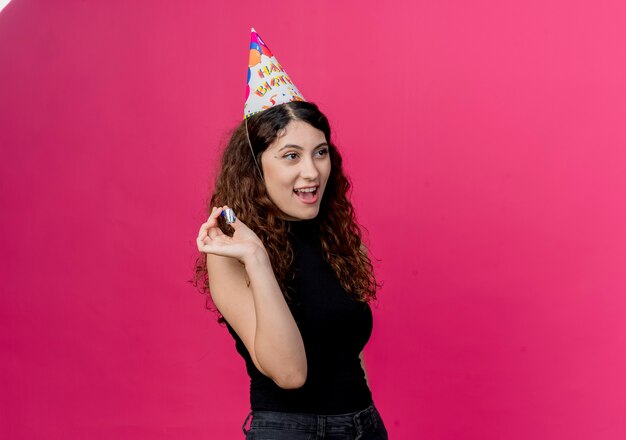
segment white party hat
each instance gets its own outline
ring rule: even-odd
[[[247,86],[246,91],[246,100],[244,110],[244,119],[274,106],[293,101],[306,101],[285,70],[253,27],[251,33],[250,49]]]

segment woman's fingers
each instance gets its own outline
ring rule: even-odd
[[[202,224],[199,231],[198,238],[202,238],[208,235],[208,229],[213,226],[214,222],[212,221],[213,215],[214,211],[215,213],[215,208],[213,208],[213,210],[211,214],[205,223]]]
[[[198,239],[198,249],[202,252],[207,253],[211,253],[219,255],[224,255],[228,256],[228,245],[232,243],[232,238],[224,234],[213,239],[209,237],[203,240]]]
[[[221,213],[222,209],[218,207],[214,207],[210,216],[208,220],[209,226],[208,231],[208,235],[210,238],[214,238],[220,235],[224,235],[220,229],[217,223],[217,218]]]
[[[202,252],[237,258],[240,259],[249,253],[252,246],[262,246],[262,244],[257,236],[245,225],[237,219],[230,225],[235,231],[232,237],[224,233],[218,225],[218,217],[229,207],[226,205],[221,207],[214,207],[206,223],[201,226],[197,240],[198,249]]]
[[[217,217],[219,214],[221,208],[214,207],[207,221],[201,225],[197,239],[198,245],[199,248],[205,244],[208,243],[209,239],[213,239],[221,235],[224,235],[217,225]]]

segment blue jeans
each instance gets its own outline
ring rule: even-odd
[[[323,415],[266,411],[251,411],[246,418],[242,427],[246,440],[381,440],[388,440],[387,430],[373,402],[369,407],[361,411],[346,414],[334,415]],[[246,425],[251,416],[250,430],[246,430]]]

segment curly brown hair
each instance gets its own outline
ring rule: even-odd
[[[264,181],[258,176],[264,172],[256,166],[261,163],[261,155],[276,139],[291,121],[298,120],[306,122],[324,133],[328,144],[331,163],[331,171],[322,199],[318,215],[321,244],[325,259],[329,264],[343,288],[357,301],[368,302],[376,299],[377,288],[383,285],[376,280],[372,264],[362,240],[361,226],[357,223],[353,206],[348,197],[351,187],[350,179],[344,174],[341,155],[331,139],[331,130],[328,120],[313,102],[295,101],[276,106],[251,116],[246,123],[242,121],[234,130],[221,158],[221,169],[215,181],[214,191],[206,207],[208,216],[213,206],[227,205],[234,210],[238,218],[257,234],[264,244],[278,283],[288,303],[291,299],[289,293],[292,274],[290,270],[295,255],[287,235],[288,222],[280,217],[281,212],[268,196]],[[226,322],[211,300],[205,253],[200,252],[195,263],[195,278],[191,281],[207,298],[207,308],[216,312],[220,323]],[[217,225],[230,236],[234,231],[220,215]],[[251,153],[250,144],[256,158],[256,165]]]

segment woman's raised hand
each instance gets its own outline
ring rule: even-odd
[[[234,223],[229,224],[234,228],[234,233],[232,237],[225,235],[218,225],[217,219],[228,206],[214,207],[207,221],[201,226],[197,240],[197,244],[199,251],[212,254],[236,258],[243,263],[249,257],[255,253],[259,248],[264,249],[263,243],[255,233],[237,218]]]

